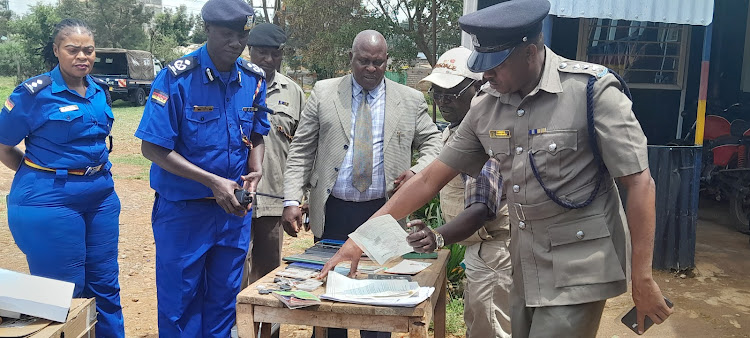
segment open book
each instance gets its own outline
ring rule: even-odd
[[[384,215],[368,220],[348,236],[366,253],[368,257],[382,265],[391,260],[413,251],[412,247],[408,245],[406,238],[408,234],[394,218],[390,215]]]
[[[326,293],[319,298],[335,301],[360,304],[365,304],[383,306],[390,306],[413,307],[430,297],[434,291],[434,287],[421,287],[415,282],[410,282],[406,280],[386,279],[366,279],[362,280],[352,279],[332,271],[328,275],[326,286]]]

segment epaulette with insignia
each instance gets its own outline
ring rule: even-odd
[[[562,62],[558,66],[558,70],[562,72],[586,74],[600,78],[604,76],[609,73],[608,68],[601,65],[589,63],[579,62],[577,61],[567,60]]]
[[[29,93],[33,95],[37,93],[42,89],[52,83],[51,77],[47,75],[39,75],[28,80],[23,83],[23,85]]]
[[[173,61],[167,65],[167,67],[175,77],[185,72],[194,68],[199,65],[198,57],[193,56],[186,56],[179,59]]]
[[[247,61],[241,58],[240,57],[239,63],[242,67],[262,77],[263,78],[265,78],[265,72],[260,67],[253,63]]]

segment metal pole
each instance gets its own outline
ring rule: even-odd
[[[433,60],[432,64],[433,68],[436,64],[438,55],[437,48],[436,27],[437,15],[436,0],[432,0],[432,31],[433,48],[432,55]],[[434,99],[432,100],[433,118],[433,122],[436,122],[436,112],[437,108]]]
[[[699,95],[696,120],[695,145],[703,145],[706,107],[708,85],[712,35],[712,30],[713,24],[709,24],[706,28],[704,33],[703,50],[702,56]]]

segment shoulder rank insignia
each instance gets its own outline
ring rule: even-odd
[[[581,62],[569,60],[565,60],[558,65],[558,70],[562,72],[588,74],[595,77],[600,78],[604,76],[609,72],[608,68],[601,65]]]
[[[173,61],[167,65],[168,68],[175,77],[195,67],[199,64],[198,59],[194,56],[187,56]]]
[[[37,93],[43,88],[47,86],[52,83],[51,77],[47,75],[39,75],[28,80],[23,83],[24,87],[26,88],[29,93],[33,95]]]
[[[260,67],[253,63],[247,61],[241,58],[240,57],[239,63],[242,67],[262,77],[263,78],[265,78],[265,72]]]

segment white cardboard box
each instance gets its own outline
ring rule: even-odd
[[[65,322],[70,308],[74,287],[73,283],[65,282],[52,279],[28,275],[0,268],[0,310],[20,313],[60,322]]]

